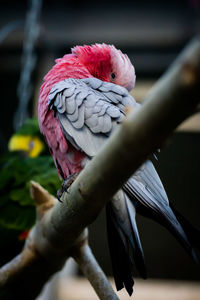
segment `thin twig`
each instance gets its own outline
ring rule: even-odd
[[[26,247],[21,253],[8,263],[1,268],[0,271],[0,288],[6,285],[10,279],[11,277],[13,281],[16,275],[17,277],[20,271],[20,270],[24,270],[24,268],[30,264],[32,264],[37,258],[37,254],[33,250],[28,247]]]
[[[99,299],[104,300],[115,300],[119,299],[115,294],[111,285],[108,281],[105,275],[100,267],[97,262],[88,244],[85,245],[74,252],[73,256],[78,265],[85,276],[89,281],[93,287],[96,293],[99,297]]]

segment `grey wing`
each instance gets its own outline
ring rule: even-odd
[[[164,215],[167,218],[172,222],[177,223],[176,216],[171,212],[167,195],[160,179],[154,167],[152,161],[148,160],[141,166],[127,182],[124,186],[124,188],[127,192],[132,194],[135,198],[139,200],[141,204],[150,209],[154,211],[158,214]]]
[[[105,82],[95,78],[76,79],[68,78],[54,85],[49,95],[49,105],[51,109],[55,110],[66,138],[71,142],[74,147],[81,150],[91,157],[95,156],[110,134],[112,134],[115,129],[125,115],[125,107],[130,106],[136,108],[138,103],[131,97],[126,89],[120,86],[111,83]]]
[[[181,225],[178,221],[173,211],[170,207],[167,195],[159,177],[151,161],[147,160],[140,168],[127,182],[123,187],[123,189],[129,196],[133,201],[137,200],[140,207],[140,212],[145,215],[155,220],[166,227],[170,231],[171,231],[180,242],[186,249],[191,254],[192,250],[188,239]]]
[[[168,206],[169,204],[168,198],[162,183],[158,174],[154,167],[152,162],[149,160],[147,160],[134,174],[131,178],[131,180],[135,182],[135,185],[140,186],[140,189],[150,198],[156,203],[161,202],[164,206]]]

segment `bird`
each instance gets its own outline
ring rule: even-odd
[[[67,184],[67,179],[75,177],[93,157],[97,155],[103,145],[120,125],[129,110],[137,111],[141,107],[129,93],[133,89],[136,80],[135,69],[128,56],[114,46],[103,43],[90,45],[76,46],[71,49],[71,53],[65,55],[61,58],[56,59],[56,63],[45,76],[40,91],[38,103],[38,119],[41,132],[44,136],[60,177],[64,182],[63,189]],[[194,228],[182,215],[173,208],[169,201],[163,185],[151,160],[147,160],[122,187],[121,189],[106,206],[107,231],[109,248],[114,278],[117,290],[125,288],[130,296],[133,292],[134,277],[133,267],[134,263],[142,278],[147,278],[144,255],[136,221],[136,213],[152,219],[167,228],[175,237],[192,257],[196,261],[195,246],[199,247],[199,241],[196,237],[199,233],[198,229]]]

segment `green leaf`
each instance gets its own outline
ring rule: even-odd
[[[27,205],[31,205],[35,206],[35,204],[31,198],[30,195],[30,191],[28,187],[24,186],[23,188],[19,189],[14,189],[10,192],[8,196],[9,196],[10,200],[17,202],[21,205],[23,206]]]
[[[30,181],[34,180],[41,184],[46,189],[52,194],[55,195],[60,186],[60,182],[53,160],[50,156],[41,156],[34,158],[25,158],[17,154],[10,156],[8,160],[4,159],[0,160],[3,166],[0,170],[0,178],[1,176],[0,185],[0,228],[5,228],[11,231],[23,231],[31,227],[35,221],[35,204],[30,195]]]
[[[0,226],[8,229],[12,229],[22,231],[29,229],[33,226],[35,222],[36,216],[35,208],[30,206],[20,206],[17,204],[13,203],[9,203],[9,204],[0,210]]]
[[[52,186],[50,187],[53,188],[53,192],[54,192],[59,188],[61,183],[58,177],[57,172],[55,169],[49,169],[46,173],[42,173],[33,177],[33,180],[40,183],[43,187],[48,188],[48,186]]]
[[[32,118],[28,119],[16,133],[18,135],[31,135],[35,136],[39,135],[39,136],[41,135],[38,122],[38,120],[35,116],[35,118]]]

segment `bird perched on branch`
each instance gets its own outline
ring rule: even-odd
[[[95,156],[126,115],[127,110],[138,110],[139,106],[129,92],[135,85],[135,70],[128,57],[112,45],[100,44],[90,45],[77,46],[72,49],[72,53],[56,60],[56,64],[45,77],[40,93],[38,109],[39,126],[44,135],[55,163],[59,175],[62,179],[67,179],[81,171],[90,159]],[[195,257],[193,247],[196,243],[193,227],[179,214],[170,207],[166,193],[159,177],[151,161],[147,160],[140,168],[124,185],[118,194],[106,206],[108,239],[115,283],[118,290],[125,287],[129,294],[132,294],[134,281],[132,268],[134,262],[142,278],[146,278],[146,272],[143,252],[140,240],[135,217],[137,212],[158,222],[166,227],[178,240],[191,256]]]

